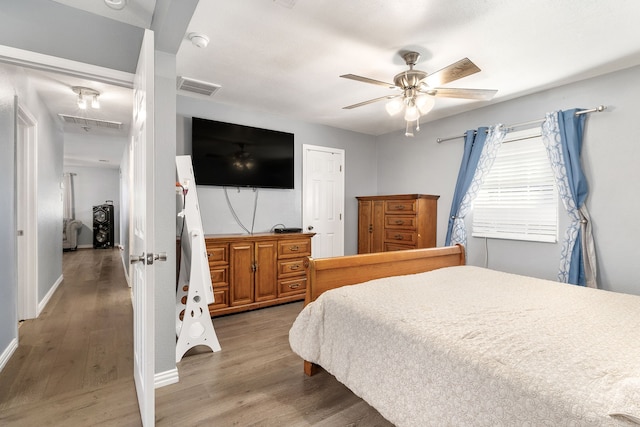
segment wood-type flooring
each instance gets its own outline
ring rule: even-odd
[[[19,346],[0,374],[0,426],[141,426],[133,380],[132,345],[132,310],[130,296],[118,250],[81,249],[63,254],[63,281],[39,317],[24,322],[19,330]],[[288,347],[288,330],[302,307],[301,301],[279,306],[216,318],[213,322],[223,351],[215,353],[200,347],[191,350],[178,364],[179,382],[156,390],[156,426],[392,426],[380,414],[324,371],[313,377],[306,377],[302,371],[302,361]]]

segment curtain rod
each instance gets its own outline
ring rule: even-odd
[[[537,120],[510,125],[506,128],[508,133],[509,132],[516,128],[536,124],[544,122],[545,119],[539,119]],[[603,105],[598,106],[598,107],[591,109],[579,111],[575,113],[577,115],[586,114],[594,112],[600,112],[604,111],[607,107]],[[452,140],[465,137],[465,135],[458,135],[460,136],[455,136],[443,138],[437,138],[436,142],[439,143],[446,141]]]

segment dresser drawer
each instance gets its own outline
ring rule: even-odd
[[[303,294],[305,293],[307,280],[306,276],[302,277],[282,280],[279,280],[278,293],[278,297],[283,297],[292,295]]]
[[[394,213],[392,214],[401,213],[407,213],[412,214],[416,212],[416,200],[386,200],[385,203],[385,213]]]
[[[385,242],[389,242],[398,243],[409,245],[415,245],[417,241],[417,233],[408,231],[398,230],[385,230]]]
[[[228,253],[229,253],[227,244],[210,244],[206,243],[206,249],[209,265],[213,265],[228,264]]]
[[[302,257],[298,259],[290,259],[278,261],[278,276],[281,277],[294,276],[305,275],[305,270]]]
[[[228,267],[213,267],[215,268],[210,268],[210,272],[212,284],[214,288],[228,286]]]
[[[416,215],[385,215],[385,229],[409,229],[416,230]]]
[[[229,291],[228,287],[221,289],[214,289],[214,303],[210,304],[209,307],[211,309],[216,309],[225,308],[229,306]]]
[[[280,258],[285,257],[289,258],[299,256],[308,256],[311,254],[310,239],[302,239],[298,240],[290,240],[282,241],[278,242],[278,257]]]

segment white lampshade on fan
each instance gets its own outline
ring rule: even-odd
[[[390,116],[393,116],[399,113],[403,110],[404,106],[404,103],[402,99],[403,98],[397,97],[386,103],[385,107],[387,112]]]
[[[422,115],[426,114],[432,110],[435,104],[435,97],[428,95],[424,94],[416,97],[415,102],[416,107],[417,107]]]
[[[404,119],[409,122],[418,120],[420,117],[420,112],[416,106],[414,105],[408,105],[406,108],[405,112]]]

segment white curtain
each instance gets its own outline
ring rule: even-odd
[[[75,210],[74,187],[74,176],[77,174],[71,173],[64,173],[63,178],[63,219],[75,219]]]

